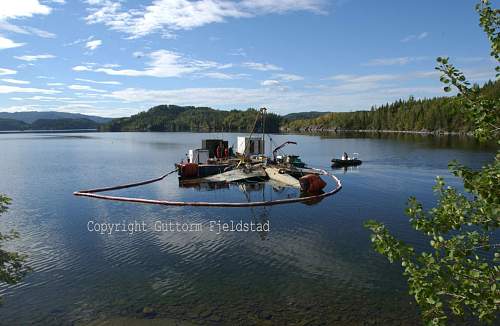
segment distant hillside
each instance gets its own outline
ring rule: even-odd
[[[30,125],[22,121],[11,119],[6,119],[0,118],[0,131],[5,131],[24,130],[29,129]]]
[[[396,131],[441,132],[458,132],[465,133],[471,131],[471,125],[457,97],[438,97],[430,99],[415,99],[411,97],[407,100],[401,100],[374,108],[369,111],[341,112],[334,112],[315,118],[290,121],[286,121],[281,126],[281,131],[292,132],[349,131]],[[500,81],[494,82],[490,81],[480,88],[480,93],[487,98],[500,98]]]
[[[30,124],[26,123],[23,121],[11,119],[0,119],[0,131],[15,131],[38,130],[59,130],[92,129],[98,129],[99,124],[89,119],[39,119]]]
[[[12,119],[22,121],[26,123],[30,124],[40,119],[88,119],[98,123],[106,123],[112,120],[108,118],[103,117],[86,115],[82,114],[62,112],[52,111],[43,112],[35,111],[29,111],[27,112],[12,112],[14,113],[6,112],[0,112],[0,118],[7,119]]]
[[[330,113],[328,112],[311,111],[309,112],[304,112],[292,113],[282,116],[285,120],[290,121],[305,119],[312,119]]]
[[[393,131],[438,132],[456,132],[465,133],[471,130],[470,123],[457,97],[438,97],[430,99],[415,99],[411,97],[406,100],[400,100],[377,107],[373,107],[370,111],[338,112],[320,112],[316,111],[293,113],[282,116],[268,112],[265,125],[266,132],[276,133],[281,131],[290,132],[353,131]],[[254,109],[225,111],[204,107],[165,105],[160,105],[129,117],[114,119],[59,112],[36,112],[0,113],[0,130],[56,130],[79,129],[97,129],[101,131],[180,131],[203,132],[249,132],[253,128],[258,112]],[[489,81],[480,88],[481,95],[490,98],[500,98],[500,81],[494,82]],[[262,130],[260,119],[256,126],[257,133]]]
[[[30,129],[35,130],[59,130],[82,129],[98,129],[99,124],[89,119],[38,119],[32,123]]]
[[[145,112],[140,113],[127,118],[113,119],[111,122],[101,126],[100,130],[105,131],[182,131],[205,132],[247,132],[251,130],[255,122],[257,111],[253,109],[249,109],[245,111],[234,110],[230,111],[217,110],[206,107],[202,107],[166,105],[161,105],[152,108]],[[266,132],[279,132],[281,117],[271,113],[267,115],[266,124]],[[257,130],[261,130],[260,120],[257,125]]]

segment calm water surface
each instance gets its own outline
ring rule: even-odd
[[[126,183],[155,177],[173,169],[173,163],[181,160],[189,148],[199,148],[203,138],[225,138],[234,144],[237,134],[141,133],[61,133],[55,134],[0,134],[0,190],[14,199],[10,211],[1,217],[0,231],[16,229],[22,237],[7,247],[27,253],[34,271],[20,285],[0,287],[5,302],[0,308],[0,323],[7,325],[48,324],[61,325],[100,324],[105,321],[128,322],[153,318],[174,324],[233,325],[308,325],[419,324],[418,311],[409,297],[398,266],[390,264],[370,248],[369,235],[362,225],[366,219],[375,218],[386,223],[394,233],[419,248],[424,248],[426,240],[411,230],[403,213],[407,197],[414,195],[428,207],[435,202],[431,189],[437,175],[443,176],[454,186],[458,182],[447,172],[447,164],[452,158],[476,168],[493,159],[494,150],[480,147],[473,140],[448,137],[416,136],[354,136],[335,138],[295,135],[271,135],[276,144],[290,139],[299,143],[286,148],[289,152],[298,154],[310,165],[329,169],[329,160],[345,151],[359,153],[364,162],[358,169],[334,170],[345,186],[339,193],[315,205],[294,204],[269,208],[237,209],[162,207],[102,201],[72,196],[74,190]],[[115,193],[161,199],[245,201],[294,196],[294,192],[272,190],[269,186],[235,187],[216,191],[196,188],[180,189],[174,176],[159,183]],[[118,233],[103,235],[87,231],[88,220],[115,223],[141,221],[148,223],[175,221],[207,225],[211,220],[270,222],[270,232],[226,233],[217,234],[205,228],[202,232],[155,232],[151,230],[134,234]]]

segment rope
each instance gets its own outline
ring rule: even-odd
[[[248,207],[269,206],[294,203],[303,202],[325,198],[334,194],[341,190],[342,184],[338,178],[324,170],[315,169],[322,174],[329,176],[335,181],[336,187],[331,191],[320,194],[303,197],[280,199],[267,201],[251,202],[193,202],[179,201],[157,200],[137,198],[103,195],[95,194],[99,192],[129,188],[148,184],[162,180],[167,176],[176,171],[176,169],[158,178],[140,182],[104,188],[99,188],[95,189],[78,191],[73,193],[76,196],[81,196],[99,199],[116,201],[169,206],[187,206],[210,207]]]

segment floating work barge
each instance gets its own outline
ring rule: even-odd
[[[223,183],[272,180],[282,186],[294,188],[309,193],[320,193],[326,185],[319,175],[323,174],[316,169],[307,168],[305,163],[301,161],[298,155],[278,155],[278,151],[282,150],[287,144],[297,144],[296,142],[288,141],[274,148],[271,159],[265,155],[265,134],[263,133],[261,138],[252,136],[253,132],[247,137],[237,137],[237,149],[235,154],[229,142],[221,139],[202,140],[202,148],[189,150],[187,160],[175,165],[178,172],[180,185],[206,182],[211,183]],[[264,119],[266,109],[262,109],[261,114]]]
[[[278,155],[278,151],[288,144],[297,144],[290,141],[274,148],[271,158],[265,155],[265,119],[266,109],[262,108],[257,117],[252,131],[248,137],[237,137],[238,148],[236,154],[227,140],[217,139],[207,139],[202,141],[202,148],[192,149],[186,154],[187,158],[179,163],[175,163],[175,169],[157,178],[139,182],[109,187],[77,191],[74,195],[106,200],[170,206],[238,207],[245,207],[268,206],[295,203],[312,203],[334,194],[342,188],[340,180],[330,173],[320,169],[310,168],[296,155]],[[161,200],[105,195],[100,193],[145,185],[160,181],[177,171],[179,186],[193,188],[215,190],[228,187],[229,183],[237,183],[247,185],[251,182],[260,181],[270,181],[281,187],[288,187],[300,190],[300,197],[253,202],[201,202]],[[331,178],[335,184],[334,188],[326,192],[322,191],[327,185],[321,176]],[[256,128],[259,117],[261,118],[262,138],[252,137]]]

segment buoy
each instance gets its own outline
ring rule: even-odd
[[[319,175],[313,174],[309,174],[300,178],[299,180],[301,187],[302,190],[308,193],[319,193],[326,185],[325,181],[323,181]]]

